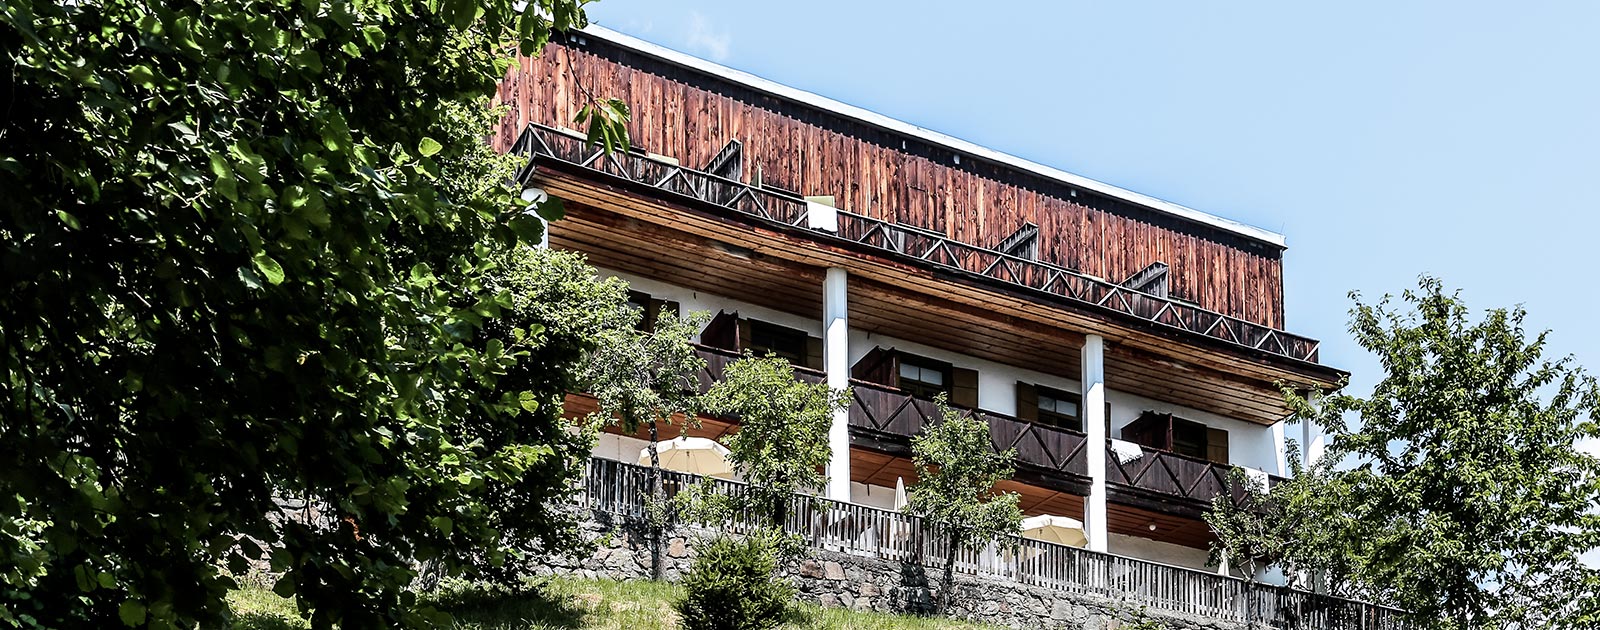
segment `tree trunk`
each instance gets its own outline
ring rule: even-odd
[[[789,505],[789,499],[786,497],[779,496],[774,499],[774,503],[771,507],[772,527],[776,530],[780,532],[786,531],[785,525],[787,520]]]
[[[948,535],[947,555],[946,553],[944,572],[939,593],[937,608],[940,615],[947,615],[952,598],[954,563],[957,555],[958,541],[957,535],[953,532]]]
[[[648,446],[651,468],[649,481],[651,501],[650,517],[647,518],[650,551],[651,555],[652,579],[658,581],[663,579],[664,573],[662,566],[662,535],[663,525],[656,516],[663,514],[664,495],[657,442],[658,436],[658,425],[656,419],[651,419],[648,424],[650,441]]]

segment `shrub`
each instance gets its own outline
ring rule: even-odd
[[[685,598],[675,604],[686,630],[767,630],[777,627],[788,613],[795,594],[790,586],[775,575],[777,559],[771,542],[763,537],[754,536],[740,540],[719,538],[703,550],[684,579]]]

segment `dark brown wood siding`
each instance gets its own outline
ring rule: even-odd
[[[686,166],[702,168],[733,138],[743,142],[745,180],[750,182],[758,171],[764,183],[805,195],[834,195],[839,208],[942,232],[966,242],[992,248],[1027,222],[1039,225],[1038,258],[1118,283],[1158,260],[1171,266],[1170,295],[1238,318],[1282,329],[1283,322],[1281,250],[1273,246],[1136,205],[964,155],[959,165],[949,150],[669,64],[611,44],[590,40],[584,45],[552,43],[541,57],[515,62],[500,87],[500,101],[511,108],[494,140],[502,150],[528,121],[568,127],[583,101],[577,81],[594,94],[622,98],[634,111],[630,131],[636,147],[679,159]]]

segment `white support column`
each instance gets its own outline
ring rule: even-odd
[[[540,249],[549,249],[549,232],[551,225],[537,213],[538,206],[549,199],[548,193],[539,188],[530,186],[522,191],[520,197],[527,205],[523,211],[539,222],[542,228],[540,240],[536,247]]]
[[[1087,334],[1081,351],[1082,413],[1087,440],[1086,446],[1088,471],[1091,477],[1091,491],[1085,502],[1085,532],[1088,539],[1087,548],[1092,551],[1108,552],[1108,537],[1106,480],[1107,425],[1105,397],[1103,355],[1104,341],[1100,335]]]
[[[1301,451],[1302,465],[1308,468],[1321,458],[1325,444],[1323,444],[1321,432],[1314,422],[1309,420],[1301,420]],[[1309,395],[1308,402],[1314,407],[1320,406],[1320,396],[1314,393]]]
[[[830,388],[840,391],[848,388],[850,364],[849,347],[847,272],[842,268],[828,268],[826,274],[823,289],[823,356],[827,382]],[[849,411],[845,409],[834,413],[830,427],[828,441],[831,455],[827,470],[828,477],[826,498],[846,502],[851,501],[850,490]]]

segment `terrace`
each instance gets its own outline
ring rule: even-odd
[[[986,547],[962,550],[956,555],[955,572],[996,582],[1043,588],[1123,601],[1137,606],[1222,620],[1256,622],[1283,629],[1400,630],[1408,627],[1398,609],[1294,589],[1251,582],[1222,575],[1012,536]],[[802,536],[813,549],[940,568],[947,554],[936,526],[902,513],[807,496],[796,503],[783,529]],[[624,518],[644,518],[651,469],[612,460],[592,459],[580,496],[581,506],[599,513]],[[663,471],[663,486],[669,497],[701,481],[697,476]],[[743,483],[715,480],[718,493],[738,494]],[[737,533],[749,530],[750,524],[736,517],[729,530]]]

